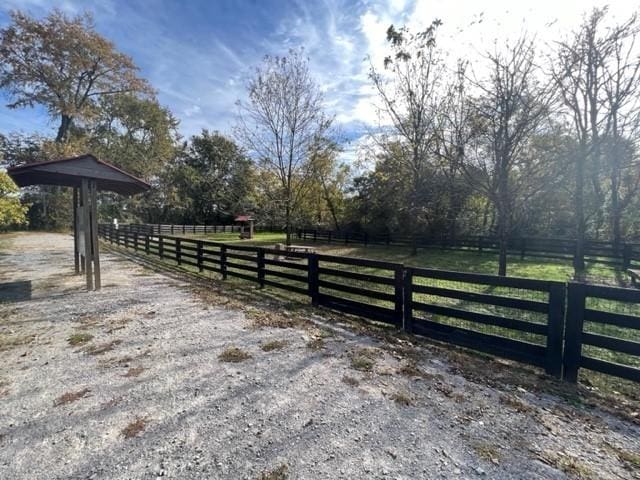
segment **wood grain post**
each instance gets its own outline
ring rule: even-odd
[[[93,269],[94,277],[94,286],[95,290],[101,290],[101,273],[99,251],[98,231],[97,214],[97,182],[93,179],[90,183],[91,201],[91,228],[92,250]]]
[[[84,178],[81,181],[81,190],[80,195],[81,199],[82,219],[82,228],[84,239],[84,261],[86,281],[86,286],[87,290],[93,290],[93,275],[91,253],[91,242],[90,219],[89,196],[89,180]]]
[[[582,350],[582,337],[586,296],[586,284],[575,282],[568,282],[567,315],[565,335],[564,355],[563,364],[564,369],[563,374],[563,379],[573,383],[577,382],[581,360]]]
[[[73,191],[73,222],[74,244],[74,270],[75,274],[80,274],[80,260],[78,240],[78,201],[78,188],[74,186]]]
[[[175,259],[178,265],[181,265],[181,240],[180,238],[176,238],[174,239],[175,245]]]
[[[632,245],[630,244],[624,244],[623,246],[622,257],[623,255],[622,262],[622,268],[626,270],[630,268],[631,266],[632,249]]]
[[[148,234],[146,235],[145,236],[145,254],[148,255],[149,255],[150,251],[150,235]]]

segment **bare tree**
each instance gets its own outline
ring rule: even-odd
[[[601,200],[595,203],[603,204],[604,200],[598,176],[600,169],[601,141],[608,135],[610,118],[606,105],[606,73],[603,60],[611,50],[610,41],[600,33],[607,9],[594,9],[571,39],[559,43],[556,61],[553,65],[552,75],[573,128],[573,133],[577,141],[577,150],[573,156],[574,162],[574,209],[576,246],[573,263],[576,279],[584,278],[585,267],[584,254],[587,224],[587,213],[585,209],[587,202],[586,182],[590,177],[595,197]]]
[[[609,58],[603,58],[604,72],[604,90],[606,94],[608,114],[609,133],[604,149],[610,161],[606,163],[610,190],[609,215],[612,238],[616,250],[620,251],[623,239],[622,222],[623,213],[640,190],[640,169],[633,167],[634,160],[637,160],[638,139],[640,132],[640,59],[637,55],[635,42],[639,31],[638,18],[635,13],[625,22],[610,29],[608,35],[610,47],[605,51],[609,52]]]
[[[396,141],[386,140],[379,145],[393,145],[402,149],[400,158],[411,175],[411,186],[407,206],[409,230],[413,239],[413,254],[417,254],[417,238],[421,209],[420,193],[428,173],[429,159],[435,147],[434,122],[436,108],[443,68],[436,45],[436,31],[442,22],[435,19],[426,30],[413,35],[407,28],[396,29],[392,24],[387,31],[387,39],[391,48],[391,55],[385,58],[383,72],[371,64],[370,77],[381,99],[381,109],[393,127],[391,135]]]
[[[301,50],[292,50],[284,57],[266,56],[261,66],[257,68],[247,87],[249,97],[247,103],[238,101],[240,113],[236,131],[237,136],[262,167],[278,179],[279,187],[277,196],[285,211],[286,243],[291,244],[292,221],[295,211],[304,195],[314,168],[310,159],[313,146],[329,129],[332,120],[324,114],[322,93],[310,75],[308,61]]]
[[[474,135],[473,120],[473,108],[467,90],[466,68],[468,64],[464,61],[458,61],[457,68],[447,87],[435,116],[435,130],[436,140],[435,155],[439,162],[439,167],[446,179],[447,187],[447,217],[449,242],[455,242],[457,228],[457,218],[463,207],[464,200],[466,196],[460,184],[467,147]]]
[[[553,96],[551,88],[540,80],[541,75],[535,63],[534,40],[523,36],[512,46],[487,54],[490,67],[488,79],[475,83],[481,94],[474,102],[474,114],[479,125],[479,151],[471,163],[466,163],[465,170],[470,181],[484,191],[495,206],[497,213],[497,232],[499,240],[499,275],[505,276],[507,272],[507,252],[517,198],[522,196],[525,182],[515,182],[514,178],[519,176],[521,180],[526,180],[525,171],[531,169],[530,157],[526,153],[531,140],[541,130],[548,115]]]

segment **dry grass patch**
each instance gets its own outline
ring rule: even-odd
[[[345,376],[342,377],[342,382],[348,385],[355,387],[359,386],[360,383],[359,380],[353,377],[345,375]]]
[[[247,352],[237,347],[227,347],[218,357],[218,359],[223,362],[238,363],[247,360],[253,357]]]
[[[605,442],[604,445],[605,448],[610,451],[614,454],[623,462],[632,469],[640,469],[640,453],[632,452],[610,444]]]
[[[271,470],[267,471],[260,474],[257,480],[286,480],[288,477],[288,467],[285,463]]]
[[[121,434],[127,439],[136,437],[143,431],[148,424],[148,418],[138,417],[136,419],[129,423],[126,427],[122,429]]]
[[[500,403],[508,406],[515,410],[519,413],[529,413],[535,410],[531,405],[525,402],[516,396],[507,394],[500,395]]]
[[[357,370],[370,372],[372,371],[376,363],[375,359],[379,356],[379,352],[377,350],[370,348],[361,348],[351,352],[351,367]]]
[[[501,458],[501,453],[498,447],[494,445],[486,443],[477,443],[473,445],[473,449],[479,457],[488,461],[496,465],[499,465]]]
[[[81,390],[76,392],[67,392],[57,398],[54,402],[54,406],[59,406],[68,404],[76,401],[87,396],[88,392],[89,394],[91,389],[85,388]]]
[[[100,355],[107,352],[111,351],[118,345],[123,342],[120,340],[115,340],[103,344],[95,345],[91,345],[87,347],[85,351],[90,355]]]
[[[307,342],[307,348],[308,348],[313,351],[319,351],[323,350],[326,346],[325,340],[322,338],[314,338]]]
[[[134,368],[129,368],[129,370],[122,376],[125,377],[137,377],[146,369],[143,367],[132,367]]]
[[[598,476],[594,474],[590,468],[584,464],[577,458],[562,452],[557,453],[545,450],[537,457],[542,461],[573,478],[576,478],[582,480],[595,480],[599,478]]]
[[[267,352],[284,349],[288,344],[288,342],[283,340],[272,340],[261,345],[261,349],[266,352]]]
[[[86,333],[73,333],[67,340],[68,343],[72,346],[76,346],[84,344],[90,341],[94,338],[93,335]]]
[[[412,396],[405,392],[398,391],[391,393],[390,397],[396,404],[404,406],[409,406],[413,405],[414,400]]]
[[[12,335],[0,334],[0,351],[8,350],[14,348],[21,346],[27,345],[31,343],[35,340],[35,335]]]

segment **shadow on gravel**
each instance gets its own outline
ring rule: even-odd
[[[0,303],[13,303],[31,300],[32,296],[32,286],[31,281],[18,281],[14,282],[0,283]]]

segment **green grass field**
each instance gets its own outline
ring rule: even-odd
[[[432,249],[419,249],[417,256],[412,256],[408,247],[364,246],[360,245],[326,244],[300,241],[294,238],[293,243],[297,245],[313,245],[318,253],[348,257],[364,258],[399,263],[409,266],[467,272],[497,274],[498,262],[497,254],[492,253],[482,253],[471,251]],[[508,276],[559,281],[567,281],[572,277],[573,269],[570,259],[565,261],[553,259],[529,258],[522,259],[515,255],[509,257]],[[285,235],[281,233],[260,232],[251,240],[240,240],[237,233],[197,235],[185,235],[190,237],[235,244],[261,246],[271,246],[285,241]],[[626,281],[626,275],[612,267],[600,264],[589,264],[587,272],[589,278],[600,283],[615,284],[621,281]]]

